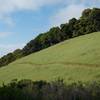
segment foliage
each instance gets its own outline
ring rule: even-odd
[[[95,80],[99,80],[100,78],[100,32],[96,32],[94,33],[78,37],[68,40],[65,41],[53,46],[48,48],[32,54],[15,61],[5,67],[0,68],[0,85],[3,82],[7,83],[13,79],[17,78],[20,79],[25,79],[40,80],[44,80],[51,81],[59,77],[63,77],[67,83],[71,83],[75,81],[77,81],[76,82],[80,80],[80,81],[85,82]]]
[[[64,80],[58,80],[54,82],[48,82],[50,83],[43,81],[38,81],[34,82],[30,80],[23,80],[19,81],[13,81],[7,85],[3,85],[3,87],[0,87],[0,100],[99,100],[100,98],[100,82],[84,83],[79,82],[77,83],[73,83],[69,85],[67,85],[62,81]]]
[[[43,33],[39,35],[34,39],[29,42],[22,50],[17,50],[10,54],[10,55],[12,59],[9,60],[9,54],[5,56],[0,59],[0,67],[3,66],[4,66],[14,61],[15,60],[28,55],[37,51],[39,51],[43,49],[58,43],[63,41],[67,39],[68,39],[82,35],[88,34],[94,32],[100,31],[100,9],[98,8],[95,8],[91,9],[86,9],[83,11],[82,16],[78,20],[74,18],[73,17],[70,21],[69,19],[69,23],[63,24],[59,27],[55,27],[51,28],[48,32],[44,33]]]

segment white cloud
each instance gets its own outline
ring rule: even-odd
[[[0,38],[6,37],[12,34],[12,32],[0,32]]]
[[[34,11],[40,9],[41,7],[57,4],[59,4],[59,7],[61,3],[62,4],[69,6],[67,5],[74,5],[79,4],[88,5],[92,6],[99,5],[100,7],[99,2],[100,4],[100,0],[0,0],[0,19],[6,22],[7,24],[12,26],[13,24],[12,18],[11,20],[8,15],[10,15],[12,13],[17,11],[30,10]],[[63,10],[67,11],[66,10],[68,11],[70,8],[73,9],[74,7],[72,6],[73,7],[69,7],[68,9],[68,7]],[[64,15],[64,11],[60,11],[59,14],[60,16],[61,14]],[[81,8],[78,9],[78,11],[82,9],[83,8],[79,9]],[[78,7],[77,8],[75,7],[76,10]],[[72,13],[74,12],[69,12]]]
[[[99,5],[100,7],[100,0],[66,0],[65,4],[66,2],[68,5],[73,4],[82,4],[90,6],[95,6]]]
[[[44,6],[48,6],[48,5],[61,3],[66,4],[76,4],[77,3],[78,4],[79,3],[95,5],[99,3],[100,3],[100,0],[0,0],[0,13],[9,13],[13,12],[17,10],[35,10],[40,8]]]
[[[1,15],[0,17],[0,21],[1,19],[4,23],[5,24],[9,26],[9,27],[13,27],[15,24],[11,17],[6,15]]]
[[[57,3],[64,1],[62,0],[0,0],[0,20],[2,20],[7,24],[10,26],[13,26],[14,22],[13,21],[10,17],[10,14],[17,11],[30,10],[34,11],[39,9],[40,8],[44,6],[46,6],[54,4],[59,4]]]
[[[78,5],[72,5],[74,4],[67,6],[59,10],[55,15],[51,17],[51,24],[55,26],[58,25],[62,24],[63,23],[68,22],[69,19],[74,18],[72,17],[79,18],[80,17],[82,12],[86,7],[85,6],[80,4]]]
[[[2,14],[7,13],[5,14],[9,13],[19,10],[35,10],[40,8],[41,7],[45,6],[46,5],[55,4],[60,2],[63,0],[0,0],[0,12],[1,14],[4,13]]]
[[[66,22],[70,19],[74,17],[77,18],[79,18],[80,17],[83,10],[87,8],[89,8],[100,7],[100,0],[62,0],[63,3],[64,1],[64,7],[57,11],[55,15],[53,15],[50,19],[51,26],[56,26]]]
[[[15,50],[19,48],[20,48],[20,49],[24,47],[25,44],[0,44],[0,57],[14,51]]]

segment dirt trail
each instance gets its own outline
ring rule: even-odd
[[[100,64],[87,64],[77,63],[65,62],[53,62],[41,64],[29,62],[23,62],[21,63],[17,63],[20,64],[26,64],[30,65],[39,66],[52,65],[56,64],[67,65],[78,66],[76,65],[80,66],[93,67],[100,67]]]

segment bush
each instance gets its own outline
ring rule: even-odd
[[[69,85],[67,85],[62,81],[64,80],[60,80],[53,82],[37,81],[34,82],[30,80],[23,80],[19,81],[13,81],[7,85],[2,85],[4,86],[0,87],[0,100],[100,100],[100,82],[84,83],[80,82],[76,83],[73,83]]]

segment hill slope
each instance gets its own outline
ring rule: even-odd
[[[82,16],[79,19],[73,18],[68,21],[68,23],[62,24],[61,23],[60,27],[55,27],[49,28],[51,29],[46,32],[40,34],[35,38],[30,41],[21,49],[17,49],[14,51],[7,54],[0,58],[0,67],[6,66],[7,65],[13,62],[14,61],[26,56],[33,53],[44,49],[61,42],[65,40],[66,40],[76,37],[87,34],[94,32],[99,32],[100,30],[100,8],[95,8],[91,9],[86,9],[82,12]]]
[[[100,32],[96,32],[96,33],[89,34],[65,41],[54,46],[48,48],[36,53],[32,54],[14,62],[8,65],[10,67],[4,67],[0,68],[0,83],[5,82],[9,82],[10,80],[18,78],[18,79],[22,79],[43,80],[53,80],[59,77],[63,78],[67,81],[65,82],[80,81],[87,81],[96,80],[100,80]]]

